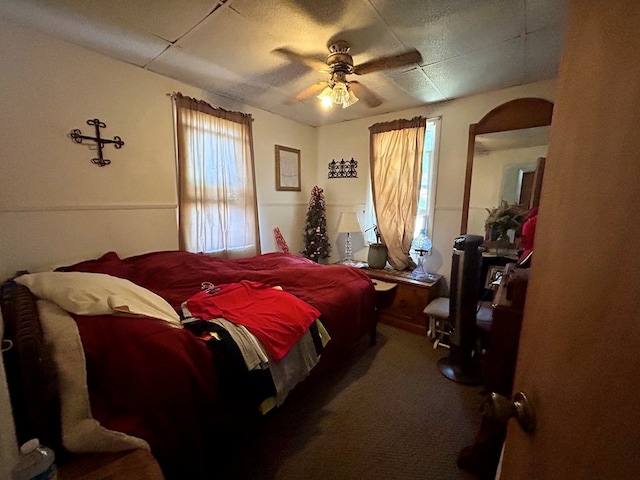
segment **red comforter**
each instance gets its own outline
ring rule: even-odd
[[[138,322],[118,321],[117,334],[111,319],[99,317],[76,317],[86,354],[91,404],[94,417],[106,427],[141,437],[148,441],[168,478],[194,478],[210,475],[211,450],[219,439],[212,438],[211,431],[228,432],[225,420],[229,418],[220,400],[218,378],[212,357],[204,344],[189,332],[169,327],[165,322],[149,319]],[[349,348],[371,331],[375,319],[374,304],[375,291],[368,276],[357,268],[335,265],[320,265],[303,258],[287,254],[271,253],[249,258],[231,260],[179,251],[164,251],[121,259],[112,251],[97,259],[76,264],[59,270],[104,273],[127,279],[154,292],[167,300],[178,311],[182,303],[201,290],[201,283],[225,284],[247,280],[280,287],[314,307],[320,312],[320,318],[332,338],[324,352],[323,358]]]
[[[259,282],[272,286],[279,286],[321,311],[321,320],[332,337],[331,348],[350,346],[368,332],[374,320],[375,291],[369,277],[359,269],[341,265],[321,265],[301,257],[279,253],[269,253],[253,257],[229,260],[211,256],[180,251],[163,251],[120,259],[114,252],[110,252],[97,259],[62,268],[58,270],[104,273],[127,279],[158,294],[169,302],[176,310],[180,309],[181,303],[199,291],[203,282],[218,284],[230,283],[248,280]]]

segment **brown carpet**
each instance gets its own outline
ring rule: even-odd
[[[460,385],[445,378],[437,369],[437,359],[449,353],[443,349],[434,350],[428,338],[384,325],[379,325],[377,346],[363,348],[343,365],[331,371],[321,373],[297,386],[282,407],[263,418],[251,436],[238,445],[216,478],[254,480],[328,480],[416,479],[452,480],[474,478],[456,467],[456,456],[460,450],[473,442],[481,421],[480,408],[483,399],[479,388]]]

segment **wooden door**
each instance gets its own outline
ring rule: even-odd
[[[529,208],[529,206],[533,192],[534,180],[536,174],[535,170],[531,172],[522,172],[520,194],[518,203],[521,205],[525,205],[525,208]]]
[[[538,157],[537,160],[536,168],[532,182],[531,190],[528,198],[528,207],[529,209],[540,206],[539,205],[542,185],[544,176],[544,172],[546,163],[546,157]]]
[[[640,478],[640,213],[640,37],[640,10],[636,2],[622,1],[571,0],[568,25],[556,94],[549,152],[541,198],[530,283],[527,295],[514,390],[526,392],[533,404],[538,419],[535,434],[525,434],[513,419],[509,423],[501,474],[501,480],[540,479],[626,480]]]

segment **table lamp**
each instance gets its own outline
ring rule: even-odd
[[[432,243],[431,239],[427,236],[425,231],[423,229],[418,236],[413,240],[412,244],[412,248],[419,254],[418,263],[418,267],[422,272],[427,273],[424,269],[424,254],[428,252],[432,247]]]
[[[355,263],[352,258],[352,252],[351,233],[362,232],[362,229],[357,216],[356,212],[341,212],[338,224],[338,233],[346,233],[347,235],[345,245],[345,258],[343,263],[348,264],[353,264]]]

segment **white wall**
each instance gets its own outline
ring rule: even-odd
[[[512,99],[523,97],[541,97],[552,101],[555,82],[551,80],[473,96],[414,109],[386,114],[318,128],[318,184],[325,189],[328,204],[327,215],[330,226],[337,222],[338,210],[361,210],[366,200],[366,183],[369,176],[369,134],[368,127],[376,123],[402,118],[409,119],[419,114],[430,118],[441,116],[440,150],[437,174],[435,212],[433,235],[433,253],[425,259],[426,269],[433,273],[441,273],[448,279],[451,266],[450,254],[454,237],[459,236],[466,165],[468,130],[471,123],[476,123],[493,108]],[[327,179],[327,164],[334,158],[352,158],[358,161],[358,179]]]
[[[317,129],[256,109],[250,109],[254,117],[254,143],[256,162],[256,180],[257,184],[262,247],[262,252],[279,251],[273,232],[274,227],[279,228],[292,252],[297,253],[303,250],[303,229],[311,190],[316,183],[317,157]],[[275,145],[279,145],[299,149],[301,158],[301,192],[276,191],[275,166]],[[250,111],[247,106],[243,111]]]
[[[214,96],[198,89],[21,27],[0,23],[0,64],[2,68],[0,79],[0,146],[0,278],[5,278],[22,269],[36,269],[98,256],[111,249],[125,256],[155,250],[177,248],[177,200],[171,100],[166,94],[175,91],[207,100],[215,105],[252,114],[258,201],[263,251],[276,250],[272,229],[279,226],[293,250],[301,250],[301,233],[309,192],[315,183],[317,140],[315,129],[269,113]],[[302,192],[275,192],[274,144],[301,149]],[[94,166],[90,161],[97,153],[85,145],[75,144],[67,135],[77,127],[84,134],[95,134],[87,120],[96,117],[108,124],[101,134],[105,138],[121,137],[126,143],[120,151],[106,145],[103,154],[113,162],[105,167]]]
[[[378,122],[423,115],[429,117],[442,116],[441,140],[433,237],[434,249],[427,261],[428,270],[449,275],[452,240],[459,232],[466,155],[468,127],[494,107],[515,97],[534,96],[553,99],[553,80],[329,126],[314,128],[223,98],[216,97],[204,91],[17,26],[2,24],[0,30],[2,75],[0,79],[0,98],[3,110],[0,120],[0,233],[0,275],[3,279],[19,269],[33,269],[97,256],[111,249],[124,256],[177,247],[175,167],[171,103],[166,93],[180,91],[226,108],[251,113],[254,117],[255,162],[262,248],[264,252],[277,250],[272,228],[279,227],[293,252],[302,250],[302,232],[311,188],[316,184],[325,189],[328,225],[334,247],[332,261],[341,257],[343,242],[337,242],[335,231],[340,210],[351,210],[363,214],[369,180],[369,126]],[[108,124],[103,136],[119,135],[126,143],[120,151],[107,145],[105,155],[113,164],[100,168],[89,162],[95,153],[86,146],[73,143],[66,135],[75,127],[92,134],[85,120],[96,117]],[[302,192],[276,192],[275,187],[275,144],[301,149]],[[353,158],[358,161],[358,179],[327,179],[329,161]],[[361,239],[356,239],[354,248],[362,246]]]

